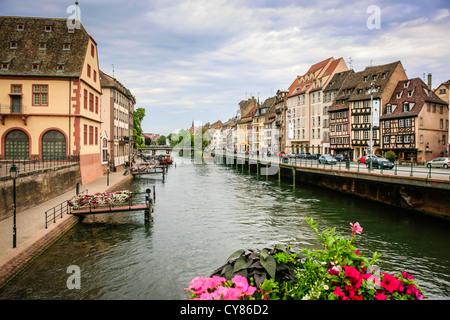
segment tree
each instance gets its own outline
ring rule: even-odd
[[[137,108],[134,112],[134,117],[133,121],[134,127],[134,138],[135,136],[134,148],[136,149],[140,147],[144,146],[144,140],[141,135],[142,135],[142,128],[141,124],[145,116],[145,108]]]
[[[166,145],[166,137],[163,135],[161,135],[157,140],[157,145]]]

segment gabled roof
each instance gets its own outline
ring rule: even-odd
[[[323,91],[326,92],[339,90],[349,75],[355,73],[353,69],[349,70],[347,70],[342,72],[336,73],[333,76],[327,84]]]
[[[389,64],[374,66],[366,67],[364,71],[361,72],[362,81],[359,79],[356,89],[353,92],[349,100],[354,101],[361,100],[370,99],[370,95],[368,92],[371,86],[371,83],[374,82],[375,87],[379,89],[373,93],[373,98],[381,98],[382,94],[390,80],[392,75],[397,67],[402,67],[400,60]],[[372,81],[374,76],[376,76],[376,80]],[[363,80],[366,78],[366,81]]]
[[[448,105],[448,103],[442,100],[431,90],[428,87],[420,78],[414,78],[401,81],[398,82],[394,91],[388,103],[386,103],[383,107],[381,119],[386,119],[418,115],[426,103],[435,103],[444,105]],[[409,112],[403,112],[403,103],[409,103],[414,104]],[[390,114],[386,114],[386,107],[388,104],[398,106]],[[410,91],[411,96],[407,95]]]
[[[100,83],[102,88],[113,88],[119,91],[126,96],[134,101],[134,98],[129,90],[124,86],[116,79],[104,73],[103,71],[99,70],[100,76]]]
[[[81,24],[80,30],[75,28],[73,33],[68,31],[67,23],[67,19],[20,17],[0,16],[0,63],[9,63],[9,70],[0,70],[0,75],[17,76],[43,76],[47,77],[51,76],[62,77],[79,77],[81,73],[86,53],[89,40],[92,39]],[[17,42],[17,49],[10,49],[10,42]],[[39,70],[32,70],[32,64],[40,64]],[[70,50],[63,50],[63,44],[70,44]],[[46,26],[51,26],[53,31],[49,32],[44,31]],[[58,65],[63,65],[65,70],[61,71],[56,70]],[[45,49],[39,49],[40,43],[45,43]],[[20,32],[17,26],[21,24],[25,27]]]

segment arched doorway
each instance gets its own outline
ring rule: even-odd
[[[12,130],[6,135],[5,140],[5,159],[29,159],[29,137],[24,131],[20,130]]]
[[[42,137],[42,159],[45,160],[53,159],[54,160],[60,160],[66,158],[66,139],[63,133],[59,131],[55,130],[48,130]]]

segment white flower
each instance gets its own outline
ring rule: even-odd
[[[325,285],[323,286],[324,290],[329,290],[329,289],[328,285]]]

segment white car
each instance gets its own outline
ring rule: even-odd
[[[444,157],[438,157],[426,163],[426,166],[429,168],[434,167],[438,167],[449,168],[450,164],[450,158]]]

